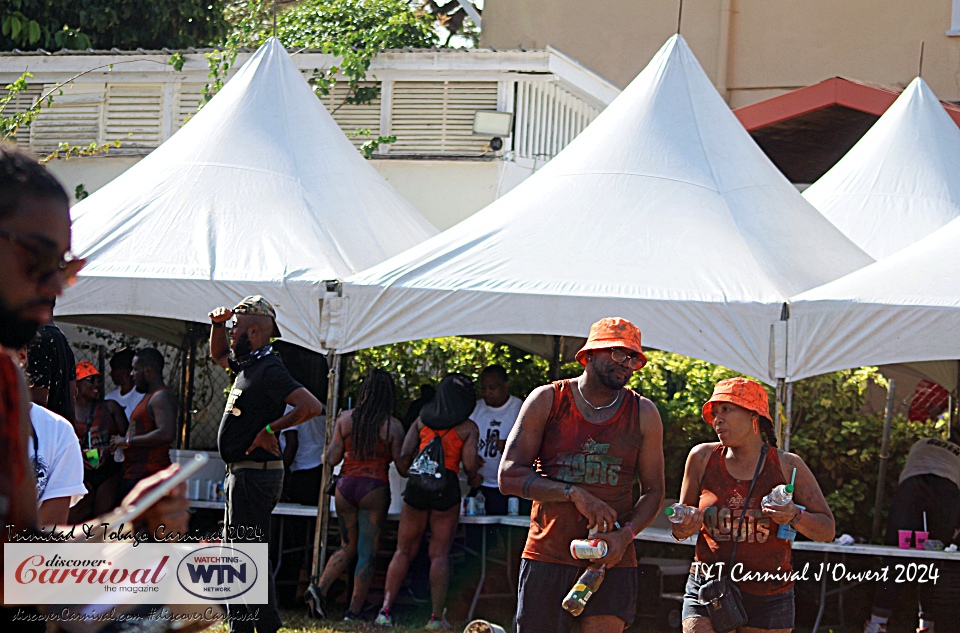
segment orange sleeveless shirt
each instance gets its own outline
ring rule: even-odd
[[[352,433],[348,433],[344,439],[344,458],[340,473],[341,477],[363,477],[377,479],[384,482],[389,482],[389,464],[393,461],[388,440],[384,440],[378,436],[374,454],[366,460],[360,460],[353,448]]]
[[[424,449],[435,436],[441,437],[441,443],[443,450],[445,467],[456,474],[460,473],[460,465],[463,441],[453,428],[442,431],[436,431],[425,426],[420,431],[420,444],[418,449],[418,453]]]
[[[553,480],[577,485],[612,507],[621,526],[629,521],[635,502],[632,496],[632,486],[641,445],[641,430],[638,394],[629,389],[616,414],[606,422],[594,424],[583,418],[575,403],[570,380],[554,382],[553,405],[547,421],[538,458],[538,472]],[[574,559],[569,552],[570,541],[588,536],[587,520],[571,502],[534,502],[531,515],[531,522],[522,557],[538,561],[585,567],[590,561]],[[635,548],[629,547],[616,567],[637,567]]]
[[[732,536],[743,512],[744,498],[749,491],[751,480],[737,480],[730,475],[725,464],[722,445],[718,445],[711,454],[702,477],[699,508],[706,510],[696,547],[696,560],[708,564],[724,562],[724,576],[730,574],[729,563],[734,543]],[[741,578],[748,572],[768,572],[788,577],[792,571],[790,542],[776,537],[778,525],[761,511],[761,499],[778,485],[787,483],[782,474],[778,451],[770,446],[750,499],[742,529],[736,537],[739,544],[734,565],[741,564],[733,578]],[[777,580],[763,582],[752,580],[743,580],[736,583],[741,591],[755,595],[767,595],[788,592],[794,582]]]

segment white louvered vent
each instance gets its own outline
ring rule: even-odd
[[[107,94],[104,137],[106,142],[120,141],[121,145],[120,151],[141,148],[156,148],[162,141],[161,135],[164,101],[162,84],[135,83],[121,84],[107,84]]]
[[[100,132],[104,103],[105,83],[75,83],[62,88],[62,95],[55,89],[52,94],[54,101],[50,107],[44,107],[32,125],[30,145],[33,150],[42,153],[48,153],[56,150],[60,142],[82,146],[101,141]],[[55,84],[45,84],[43,88],[44,92],[55,88]]]
[[[497,82],[462,82],[458,81],[414,82],[398,82],[394,84],[392,101],[390,134],[397,136],[397,141],[390,145],[389,152],[393,154],[416,153],[466,155],[481,155],[490,139],[471,133],[475,110],[497,110]]]
[[[171,132],[177,132],[197,112],[197,108],[202,97],[202,91],[205,84],[201,83],[178,83],[176,87],[175,108],[173,114],[172,128]]]
[[[514,141],[514,148],[518,157],[548,160],[558,153],[599,115],[598,109],[553,83],[541,81],[522,81],[517,83],[516,104],[516,121]]]
[[[28,84],[27,89],[15,95],[6,105],[0,113],[3,117],[8,117],[25,112],[31,108],[36,102],[43,92],[43,88],[42,84]],[[22,147],[27,148],[30,144],[30,126],[19,128],[16,134],[10,138]]]

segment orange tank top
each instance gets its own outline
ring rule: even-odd
[[[436,431],[425,426],[420,431],[420,444],[418,449],[418,453],[424,449],[434,437],[440,436],[443,450],[445,467],[456,474],[460,472],[460,465],[463,442],[454,429],[449,429],[442,431]]]
[[[611,506],[616,511],[620,525],[628,522],[635,503],[632,494],[632,487],[642,438],[639,409],[639,395],[629,389],[615,416],[599,425],[589,422],[582,416],[574,400],[569,380],[554,382],[553,405],[546,424],[538,457],[538,472],[553,480],[575,484]],[[584,567],[590,561],[574,559],[569,552],[570,541],[588,536],[587,520],[571,502],[534,502],[528,536],[522,556],[526,559]],[[616,567],[637,567],[635,549],[629,547]]]
[[[732,477],[726,469],[723,446],[718,444],[709,458],[702,478],[699,508],[706,510],[696,547],[696,560],[709,564],[724,562],[724,575],[730,573],[728,566],[734,543],[732,536],[743,512],[745,497],[749,492],[751,480],[739,480]],[[778,525],[761,511],[761,499],[778,485],[787,483],[782,474],[778,451],[771,447],[768,452],[748,504],[742,529],[737,535],[738,547],[734,565],[740,564],[732,577],[741,579],[749,572],[769,572],[788,578],[792,571],[790,542],[776,537]],[[775,580],[771,581],[743,580],[736,583],[741,591],[755,595],[767,595],[788,592],[793,585],[792,581]]]
[[[351,432],[344,439],[344,458],[340,473],[344,477],[364,477],[376,479],[385,482],[389,482],[389,465],[392,459],[389,442],[378,437],[373,455],[362,461],[354,451]]]
[[[171,463],[169,452],[172,445],[165,444],[147,448],[137,447],[129,447],[124,451],[125,455],[123,474],[123,479],[141,479],[167,468]],[[153,431],[157,428],[156,422],[151,418],[147,408],[152,397],[161,391],[170,390],[166,385],[146,394],[131,414],[130,419],[130,437],[141,436]]]

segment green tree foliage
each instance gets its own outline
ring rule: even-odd
[[[180,48],[209,45],[221,39],[228,28],[223,13],[223,0],[125,0],[121,2],[107,2],[103,0],[8,0],[5,7],[0,8],[0,50],[20,49],[24,50],[69,48],[74,49],[95,48],[99,49]]]

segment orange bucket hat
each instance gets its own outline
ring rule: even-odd
[[[76,382],[92,376],[99,376],[100,372],[96,368],[90,361],[81,361],[76,364]]]
[[[772,422],[769,411],[768,395],[763,386],[756,382],[748,379],[738,377],[719,381],[715,387],[710,400],[702,406],[703,419],[712,426],[715,416],[713,410],[713,402],[728,402],[739,406],[756,413]]]
[[[647,363],[647,359],[643,352],[641,344],[641,331],[629,321],[621,317],[606,317],[598,321],[591,326],[590,332],[586,344],[576,353],[576,359],[581,365],[586,365],[586,352],[591,350],[615,348],[619,347],[631,350],[639,354],[642,363],[638,370]]]

